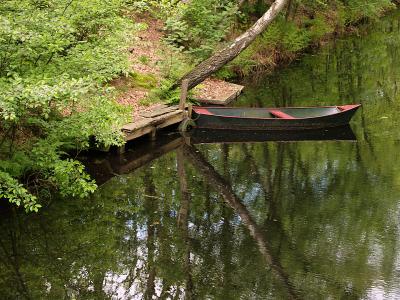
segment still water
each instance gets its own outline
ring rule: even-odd
[[[307,54],[290,66],[248,84],[248,88],[236,105],[242,106],[324,105],[362,102],[363,106],[351,123],[356,138],[341,138],[334,140],[284,142],[270,141],[251,143],[252,137],[241,136],[238,143],[221,143],[225,137],[219,137],[220,143],[212,143],[212,136],[207,135],[205,139],[183,138],[178,135],[167,135],[158,141],[156,147],[149,145],[139,146],[121,156],[101,157],[87,161],[88,167],[102,185],[91,199],[56,200],[38,215],[4,214],[0,221],[0,299],[330,299],[400,299],[400,134],[398,117],[400,108],[400,13],[396,13],[374,24],[369,24],[356,35],[331,42],[315,53]],[[189,145],[191,141],[211,143]],[[236,138],[227,136],[230,142]]]

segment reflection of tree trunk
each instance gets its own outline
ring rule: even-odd
[[[128,274],[126,278],[123,282],[126,287],[131,287],[134,283],[137,278],[137,274],[140,272],[136,269],[138,268],[138,264],[137,263],[139,258],[137,254],[137,250],[139,246],[138,236],[137,229],[138,227],[136,218],[132,218],[132,225],[130,229],[129,230],[129,239],[127,242],[127,255],[130,259]]]
[[[364,139],[367,144],[372,156],[376,161],[377,157],[374,150],[373,145],[369,137],[368,131],[366,123],[365,110],[364,105],[362,105],[361,108],[361,120],[363,131],[363,133]],[[363,104],[363,101],[361,101],[361,104]]]
[[[146,243],[147,249],[147,269],[148,275],[146,283],[146,289],[144,295],[145,300],[150,300],[155,293],[155,280],[156,276],[155,263],[155,226],[154,213],[156,210],[156,199],[151,197],[147,197],[144,204],[145,208],[148,213],[147,226],[147,239]],[[151,196],[156,196],[156,190],[152,179],[152,175],[150,172],[146,172],[144,179],[145,191],[146,195]]]
[[[177,168],[178,178],[180,186],[181,198],[181,205],[178,214],[178,223],[179,227],[183,230],[187,230],[188,220],[189,207],[190,201],[190,195],[188,191],[188,188],[186,174],[184,166],[184,159],[182,149],[176,149],[177,161]]]
[[[185,248],[186,248],[184,260],[184,270],[186,277],[186,282],[185,299],[190,300],[194,298],[193,291],[193,283],[191,271],[190,258],[190,248],[191,250],[190,241],[188,227],[188,219],[190,207],[190,194],[188,190],[187,178],[186,173],[184,166],[184,157],[183,152],[181,148],[176,150],[177,158],[177,169],[178,177],[180,185],[181,199],[181,206],[179,210],[178,217],[178,225],[182,233],[185,243]]]
[[[276,200],[273,192],[275,185],[266,185],[260,173],[259,169],[259,165],[251,154],[247,147],[244,147],[244,152],[246,157],[246,161],[250,161],[249,162],[254,172],[256,181],[260,183],[260,186],[263,192],[266,204],[269,204],[269,208],[267,217],[265,220],[266,229],[267,228],[273,229],[272,232],[279,232],[280,239],[279,246],[279,252],[280,252],[283,241],[288,239],[281,225],[282,224],[278,215],[277,211]],[[278,151],[278,166],[280,169],[282,165],[283,155],[284,151]],[[278,176],[280,177],[282,172],[278,172]],[[277,187],[280,188],[280,180]],[[267,161],[271,160],[267,158]]]
[[[221,150],[223,166],[224,176],[227,178],[229,178],[228,158],[229,156],[229,148],[227,144],[221,144]]]
[[[20,271],[20,265],[16,233],[8,229],[5,229],[9,232],[9,236],[11,241],[11,252],[7,252],[7,248],[3,241],[0,238],[0,248],[3,250],[4,254],[2,254],[0,258],[3,257],[7,257],[8,261],[1,259],[4,265],[12,269],[15,275],[16,280],[18,283],[17,289],[20,294],[24,296],[25,299],[32,299],[32,298],[29,292],[28,287],[23,276]],[[14,214],[14,219],[18,217]],[[18,228],[14,224],[13,228]],[[5,232],[5,230],[2,231]]]
[[[298,297],[287,275],[278,261],[272,257],[270,246],[256,223],[252,218],[247,209],[236,196],[229,185],[215,170],[204,158],[203,156],[190,147],[184,145],[184,150],[185,156],[189,158],[191,162],[205,178],[211,181],[223,198],[239,215],[243,223],[248,229],[251,235],[255,240],[263,257],[283,282],[291,299],[297,299]]]
[[[266,204],[269,204],[269,210],[268,219],[272,220],[276,218],[277,218],[275,200],[272,191],[272,182],[271,184],[263,180],[263,179],[258,168],[258,165],[255,160],[248,148],[246,144],[243,149],[246,159],[249,163],[254,173],[256,181],[260,183],[260,186],[264,195],[264,197]],[[273,177],[272,176],[270,171],[269,174],[268,178],[269,178]],[[271,168],[271,166],[267,167],[268,172]],[[267,162],[271,161],[270,160],[267,156]],[[266,147],[267,150],[267,144],[265,147]]]
[[[224,294],[229,299],[235,296],[235,292],[232,288],[232,276],[234,276],[231,269],[232,259],[233,254],[232,251],[232,242],[234,239],[233,233],[230,225],[230,221],[232,220],[233,214],[232,210],[224,205],[222,208],[222,219],[223,221],[220,241],[221,243],[220,247],[221,251],[222,269],[222,285],[224,288],[223,296]],[[230,180],[229,155],[229,144],[221,144],[221,159],[223,166],[223,176],[229,180]]]

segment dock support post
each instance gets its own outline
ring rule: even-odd
[[[194,123],[191,119],[192,111],[192,106],[190,103],[188,106],[188,111],[186,111],[186,100],[187,98],[189,81],[187,79],[183,80],[181,86],[181,90],[179,106],[179,110],[185,111],[184,112],[184,118],[179,126],[179,132],[183,132],[187,131],[189,127],[194,126]]]
[[[190,120],[192,117],[192,110],[193,108],[191,103],[189,103],[188,106],[187,115]]]
[[[150,139],[151,141],[155,141],[156,139],[156,127],[152,128],[152,129],[150,133]]]
[[[117,153],[120,155],[124,154],[126,151],[126,144],[123,145],[118,147],[117,149]]]
[[[180,96],[179,109],[181,110],[185,110],[186,101],[187,97],[188,91],[189,80],[185,79],[187,80],[183,80],[181,86],[181,92]]]

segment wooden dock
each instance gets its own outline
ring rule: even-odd
[[[155,139],[157,130],[180,123],[185,120],[188,120],[191,116],[191,105],[186,105],[186,101],[188,92],[188,80],[183,80],[181,87],[181,92],[179,105],[173,106],[161,105],[149,112],[145,112],[141,113],[139,119],[135,120],[134,122],[126,124],[121,129],[124,134],[125,141],[130,141],[149,134],[152,139]],[[125,146],[119,148],[120,153],[125,151]],[[185,131],[185,128],[181,129]]]
[[[181,88],[181,92],[179,105],[171,106],[164,105],[162,104],[150,111],[141,113],[139,117],[132,122],[124,125],[121,130],[124,134],[125,141],[131,141],[146,135],[149,135],[151,139],[155,139],[157,130],[173,125],[181,124],[181,130],[185,130],[190,122],[191,114],[191,104],[187,105],[186,100],[188,92],[188,80],[183,80]],[[241,93],[243,86],[238,85],[222,81],[219,82],[224,86],[223,93],[214,94],[214,96],[220,97],[220,99],[199,99],[199,101],[204,103],[225,105],[235,99]],[[120,153],[125,151],[125,146],[119,148]],[[209,97],[213,93],[208,93]]]
[[[212,79],[207,79],[201,84],[195,88],[194,95],[194,99],[198,102],[202,104],[210,105],[221,105],[225,106],[236,100],[243,90],[244,86],[228,82],[222,80]]]
[[[126,141],[130,141],[143,136],[149,134],[151,138],[154,138],[157,130],[179,123],[186,118],[186,111],[181,109],[177,106],[160,105],[156,109],[149,112],[142,113],[138,119],[131,123],[126,124],[122,128],[122,132],[124,133]]]

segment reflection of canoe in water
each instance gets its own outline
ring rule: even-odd
[[[190,138],[190,143],[195,144],[220,143],[236,143],[255,142],[278,141],[302,141],[335,140],[344,140],[353,141],[357,139],[349,125],[344,126],[324,129],[311,129],[300,131],[293,130],[291,131],[273,131],[257,130],[253,131],[245,130],[233,130],[235,131],[212,129],[205,129],[197,128],[189,132],[188,135]]]
[[[217,107],[194,107],[193,109],[196,126],[200,128],[226,129],[233,130],[301,130],[308,129],[327,128],[341,126],[348,124],[356,111],[360,107],[359,103],[354,105],[314,107],[296,107],[274,108],[261,108]]]

